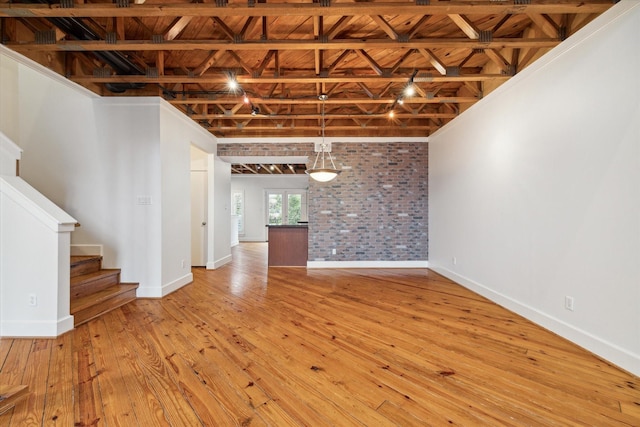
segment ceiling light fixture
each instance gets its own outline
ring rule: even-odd
[[[328,98],[327,94],[322,94],[317,98],[322,101],[321,117],[322,117],[321,129],[322,137],[322,142],[315,145],[316,157],[313,167],[311,169],[307,169],[306,172],[311,178],[319,182],[328,182],[336,178],[341,171],[336,168],[331,155],[331,145],[326,143],[325,142],[325,102]],[[332,167],[325,167],[325,153],[327,153]],[[317,166],[319,158],[321,158],[321,164],[319,168]]]
[[[405,96],[410,97],[412,97],[414,94],[415,96],[415,86],[414,88],[413,84],[410,84],[408,85],[407,85],[404,91]]]
[[[231,75],[228,75],[228,79],[227,84],[228,88],[233,92],[234,92],[239,88],[239,84],[236,79],[235,76]]]

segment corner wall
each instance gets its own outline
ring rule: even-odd
[[[487,97],[430,138],[430,267],[630,371],[640,375],[640,151],[640,51],[636,45],[640,37],[640,3],[624,0]],[[565,296],[574,297],[574,311],[565,309]],[[605,71],[603,64],[616,64]]]
[[[223,161],[217,156],[212,154],[208,156],[209,170],[214,172],[209,174],[208,186],[214,190],[210,193],[208,210],[209,214],[209,223],[215,226],[209,228],[207,269],[215,269],[231,262],[231,241],[230,236],[231,218],[230,205],[231,171],[230,164]]]
[[[160,297],[190,281],[190,236],[189,201],[189,151],[192,144],[210,153],[215,153],[215,137],[159,98],[100,97],[0,45],[0,91],[2,95],[0,129],[8,135],[24,150],[21,163],[21,176],[46,196],[83,224],[71,236],[72,244],[101,244],[104,248],[104,267],[122,268],[122,281],[139,282],[138,296]],[[228,226],[224,233],[228,241]],[[180,263],[184,258],[186,267]]]

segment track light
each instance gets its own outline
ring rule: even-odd
[[[410,97],[414,95],[415,93],[415,88],[412,81],[405,87],[404,91],[404,95]]]
[[[227,85],[230,90],[234,92],[239,88],[239,85],[235,77],[235,76],[230,75],[228,78]]]

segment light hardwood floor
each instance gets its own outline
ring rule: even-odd
[[[194,268],[195,282],[160,300],[137,300],[56,339],[0,339],[0,384],[29,384],[31,396],[0,417],[0,426],[52,425],[67,426],[225,426],[229,425],[318,426],[441,426],[445,425],[496,426],[640,425],[640,380],[576,346],[428,270],[308,270],[301,268],[270,268],[267,275],[265,244],[242,244],[234,249],[234,262],[213,272]]]

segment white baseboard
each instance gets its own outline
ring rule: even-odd
[[[70,247],[70,252],[71,256],[103,256],[103,245],[93,244],[71,244]]]
[[[640,375],[640,355],[631,352],[590,333],[574,326],[535,308],[495,291],[484,285],[451,271],[444,267],[431,264],[430,269],[508,309],[549,330],[595,354],[625,370],[636,375]]]
[[[68,315],[63,318],[58,320],[57,325],[57,334],[58,336],[63,334],[74,329],[74,316],[70,315]]]
[[[5,321],[0,324],[0,336],[6,338],[12,337],[47,338],[53,338],[74,329],[74,317],[69,315],[55,321]]]
[[[191,272],[169,283],[165,284],[160,287],[138,287],[136,294],[137,298],[161,298],[171,293],[192,282],[193,282],[193,275]]]
[[[230,263],[232,260],[232,255],[230,254],[218,260],[212,262],[208,262],[206,266],[206,269],[211,270],[213,270],[221,267],[226,264]]]
[[[307,268],[313,269],[330,268],[428,268],[429,266],[428,261],[423,261],[307,261]]]

